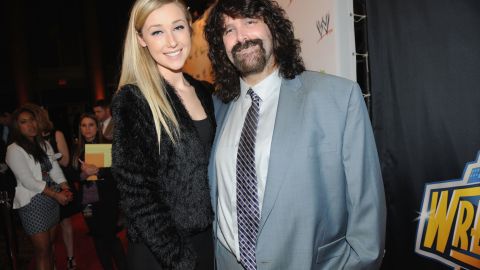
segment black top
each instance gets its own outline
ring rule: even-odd
[[[209,153],[215,133],[214,135],[214,128],[211,122],[208,118],[208,117],[202,120],[194,120],[193,122],[196,129],[199,135],[199,137],[207,153]]]

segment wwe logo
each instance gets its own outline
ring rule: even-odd
[[[327,14],[321,20],[317,20],[316,25],[316,27],[319,33],[320,37],[318,41],[319,41],[325,37],[327,35],[333,31],[333,29],[330,29],[329,24],[330,20],[330,16],[331,15]]]

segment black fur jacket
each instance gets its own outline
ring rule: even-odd
[[[129,241],[146,244],[163,269],[194,269],[196,257],[186,237],[204,229],[211,224],[213,215],[210,198],[207,169],[209,152],[202,143],[192,120],[173,88],[167,85],[167,92],[180,126],[180,137],[175,146],[165,132],[161,133],[160,153],[152,115],[146,99],[135,85],[126,85],[116,94],[112,103],[113,119],[115,128],[112,149],[112,171],[117,182],[121,197],[121,206],[125,214]],[[213,126],[216,127],[211,96],[212,88],[184,74],[194,88]]]

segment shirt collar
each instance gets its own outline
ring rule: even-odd
[[[248,85],[241,77],[240,80],[241,97],[246,98],[248,89],[251,88],[259,96],[262,101],[264,101],[270,97],[275,91],[279,91],[282,80],[282,78],[279,74],[279,69],[277,68],[269,75],[257,84],[253,86]]]
[[[112,117],[110,117],[108,118],[102,122],[103,125],[107,125],[110,121]]]

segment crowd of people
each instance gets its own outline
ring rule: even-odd
[[[75,269],[70,216],[77,212],[83,213],[103,269],[215,269],[307,269],[379,269],[383,257],[386,213],[383,186],[372,130],[358,84],[345,79],[305,70],[298,40],[294,37],[292,23],[286,18],[284,10],[273,0],[218,0],[209,13],[204,29],[215,80],[213,84],[197,80],[182,71],[191,50],[192,18],[185,3],[180,0],[136,0],[132,8],[126,32],[119,85],[110,107],[105,101],[95,102],[93,112],[80,115],[77,140],[70,150],[62,133],[54,128],[45,109],[33,104],[23,105],[11,115],[11,143],[6,149],[6,163],[17,179],[13,207],[18,211],[22,225],[34,244],[37,269],[53,269],[52,239],[56,225],[60,224],[67,251],[69,269]],[[101,168],[85,161],[86,144],[112,143],[112,166]],[[124,218],[128,237],[128,248],[126,254],[117,236],[120,212]]]
[[[13,200],[13,205],[23,229],[32,241],[34,253],[36,269],[53,269],[54,261],[59,259],[52,252],[57,227],[59,228],[67,254],[66,263],[68,270],[76,269],[73,230],[71,216],[78,213],[83,214],[98,257],[103,269],[126,269],[125,253],[117,234],[121,228],[121,220],[119,220],[118,193],[110,168],[99,168],[85,161],[85,144],[111,143],[112,126],[107,123],[111,119],[110,104],[104,100],[99,100],[93,106],[94,113],[86,113],[80,116],[78,127],[78,138],[65,138],[64,133],[55,128],[46,109],[36,104],[28,103],[23,105],[11,114],[5,112],[2,116],[1,129],[2,137],[1,190],[5,190]],[[87,177],[97,175],[97,181],[88,181]],[[101,130],[101,126],[107,127]]]

